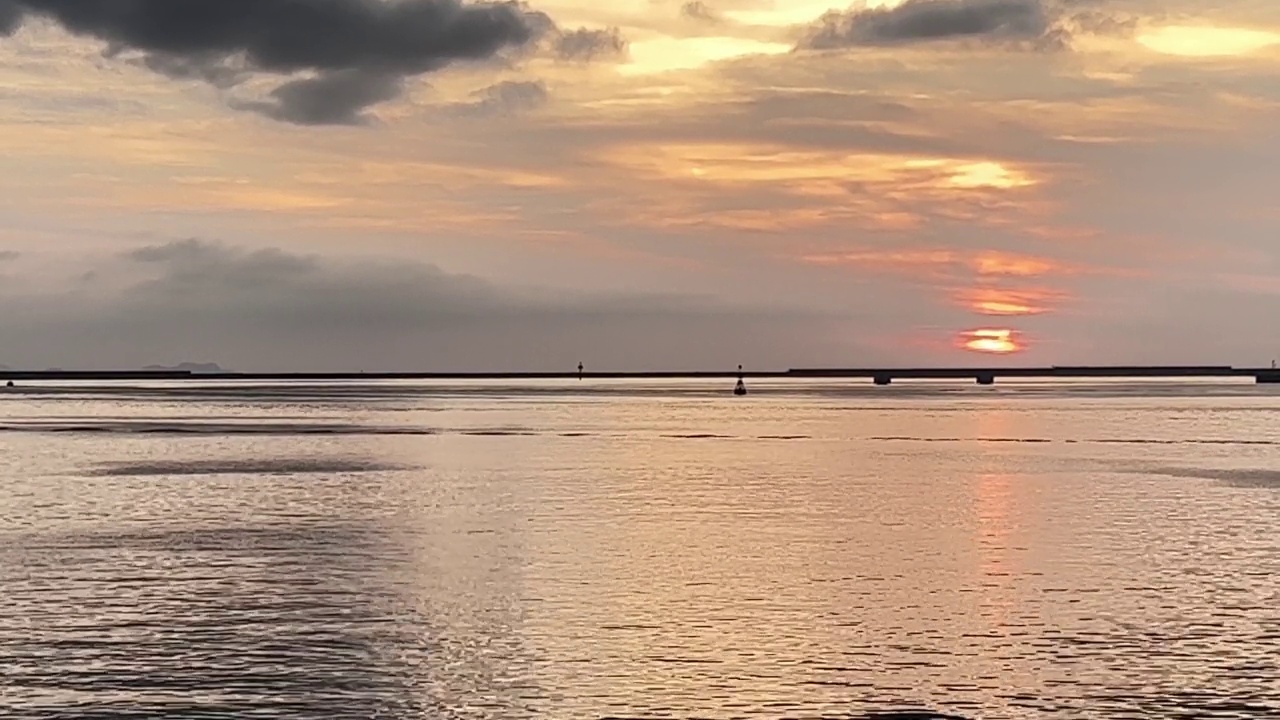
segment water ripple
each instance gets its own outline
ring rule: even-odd
[[[1279,493],[1272,492],[1280,459],[1276,434],[1258,422],[1256,400],[1129,397],[1070,408],[972,393],[838,404],[831,398],[681,403],[679,394],[578,401],[523,395],[491,401],[434,394],[365,401],[347,393],[342,409],[284,390],[224,400],[210,416],[181,396],[41,394],[7,397],[0,441],[0,699],[8,716],[26,718],[363,718],[493,720],[557,718],[860,719],[1189,718],[1204,720],[1280,717]],[[44,432],[43,426],[109,428],[93,432]]]
[[[88,475],[103,477],[134,476],[150,477],[155,476],[212,475],[254,475],[341,474],[384,472],[408,469],[402,466],[366,458],[289,458],[239,459],[228,458],[104,463],[90,471]]]

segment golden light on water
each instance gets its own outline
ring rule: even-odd
[[[1017,333],[1010,329],[982,328],[966,332],[961,335],[962,346],[969,351],[992,354],[1010,354],[1018,352],[1024,349],[1017,337]]]

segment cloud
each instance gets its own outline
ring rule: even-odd
[[[993,250],[977,250],[965,252],[946,248],[924,249],[902,249],[889,250],[863,250],[829,254],[808,255],[801,259],[807,263],[832,266],[837,265],[868,267],[879,271],[902,272],[920,277],[931,271],[950,274],[962,271],[973,276],[990,277],[1036,277],[1050,275],[1065,275],[1083,272],[1082,269],[1051,258]]]
[[[361,125],[370,122],[365,110],[373,105],[394,99],[402,92],[404,79],[396,75],[381,75],[360,70],[344,70],[288,82],[272,90],[268,101],[232,101],[232,107],[261,113],[273,119],[301,125]]]
[[[1131,37],[1138,29],[1140,24],[1138,16],[1115,13],[1086,7],[1080,10],[1070,13],[1069,22],[1075,32],[1112,37]],[[1083,2],[1067,3],[1068,8],[1078,5],[1086,5],[1089,0]]]
[[[720,22],[722,18],[716,10],[701,0],[692,0],[683,4],[680,11],[682,17],[688,18],[705,22]]]
[[[9,0],[33,13],[53,19],[71,33],[104,40],[117,48],[218,62],[241,57],[255,70],[286,73],[303,70],[332,71],[359,68],[406,74],[424,73],[452,60],[486,58],[506,46],[527,42],[533,31],[522,7],[513,3],[464,4],[456,0],[405,0],[390,3],[377,0],[218,0],[135,0],[126,3],[73,0]]]
[[[211,61],[207,58],[192,58],[163,54],[153,54],[141,57],[141,65],[154,72],[176,80],[199,80],[221,89],[231,88],[245,80],[250,75],[243,68]]]
[[[540,81],[504,81],[485,88],[474,93],[471,101],[454,105],[453,109],[456,114],[467,116],[482,116],[514,114],[533,110],[545,104],[549,98],[549,93],[545,84]]]
[[[802,260],[810,264],[835,267],[847,267],[853,270],[882,275],[892,274],[949,296],[953,306],[984,316],[1029,316],[1053,313],[1073,299],[1068,292],[1044,286],[1026,286],[1027,282],[1048,280],[1055,282],[1108,272],[1106,268],[1089,268],[1071,264],[1058,259],[990,249],[966,251],[950,248],[900,249],[872,250],[805,256]]]
[[[1045,41],[1054,35],[1049,13],[1041,0],[909,0],[901,5],[827,12],[799,43],[802,48],[822,50],[862,46],[883,46],[947,40],[978,39],[992,41]]]
[[[629,44],[618,27],[603,29],[592,29],[582,28],[562,33],[555,39],[554,46],[555,55],[564,60],[589,61],[600,59],[622,59],[627,55]]]
[[[459,0],[213,0],[132,0],[128,2],[86,2],[82,0],[0,0],[0,30],[11,31],[26,13],[50,19],[72,34],[106,41],[110,54],[141,53],[148,68],[175,78],[204,80],[217,85],[233,84],[250,75],[305,76],[278,86],[269,102],[240,103],[277,119],[306,124],[358,122],[365,107],[398,97],[404,78],[435,71],[455,61],[488,59],[506,50],[521,48],[554,25],[549,18],[514,2],[463,3]],[[595,35],[573,32],[564,36],[579,53],[587,52],[587,40]]]
[[[0,286],[0,331],[6,338],[4,362],[13,366],[134,367],[177,359],[212,361],[238,369],[403,370],[566,369],[581,360],[596,368],[734,367],[738,362],[786,366],[796,348],[807,347],[817,356],[813,338],[832,335],[818,315],[724,305],[704,297],[615,293],[586,294],[510,288],[411,261],[335,260],[272,249],[250,249],[198,239],[146,246],[96,261],[96,273],[28,290]]]
[[[13,0],[0,0],[0,36],[7,36],[11,34],[21,25],[24,14],[23,9],[16,4]]]
[[[1049,289],[1029,288],[1011,290],[988,286],[960,289],[955,293],[954,300],[962,307],[968,308],[975,313],[988,316],[1023,316],[1044,314],[1069,299],[1065,293]]]

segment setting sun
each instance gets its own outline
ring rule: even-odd
[[[1018,352],[1024,349],[1018,341],[1016,331],[1009,329],[988,329],[969,330],[961,335],[962,344],[965,349],[976,352],[995,354],[1010,354]]]

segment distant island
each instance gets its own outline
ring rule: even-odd
[[[229,372],[216,363],[207,363],[183,362],[173,366],[155,365],[148,365],[142,369],[149,372],[189,372],[193,374],[217,374]]]
[[[183,362],[173,366],[159,365],[149,365],[141,369],[144,372],[152,373],[161,372],[176,372],[196,374],[225,374],[231,372],[216,363],[208,362],[203,363],[193,362]],[[63,373],[68,372],[60,367],[50,367],[38,372],[47,373]],[[19,372],[16,368],[0,363],[0,372]]]

